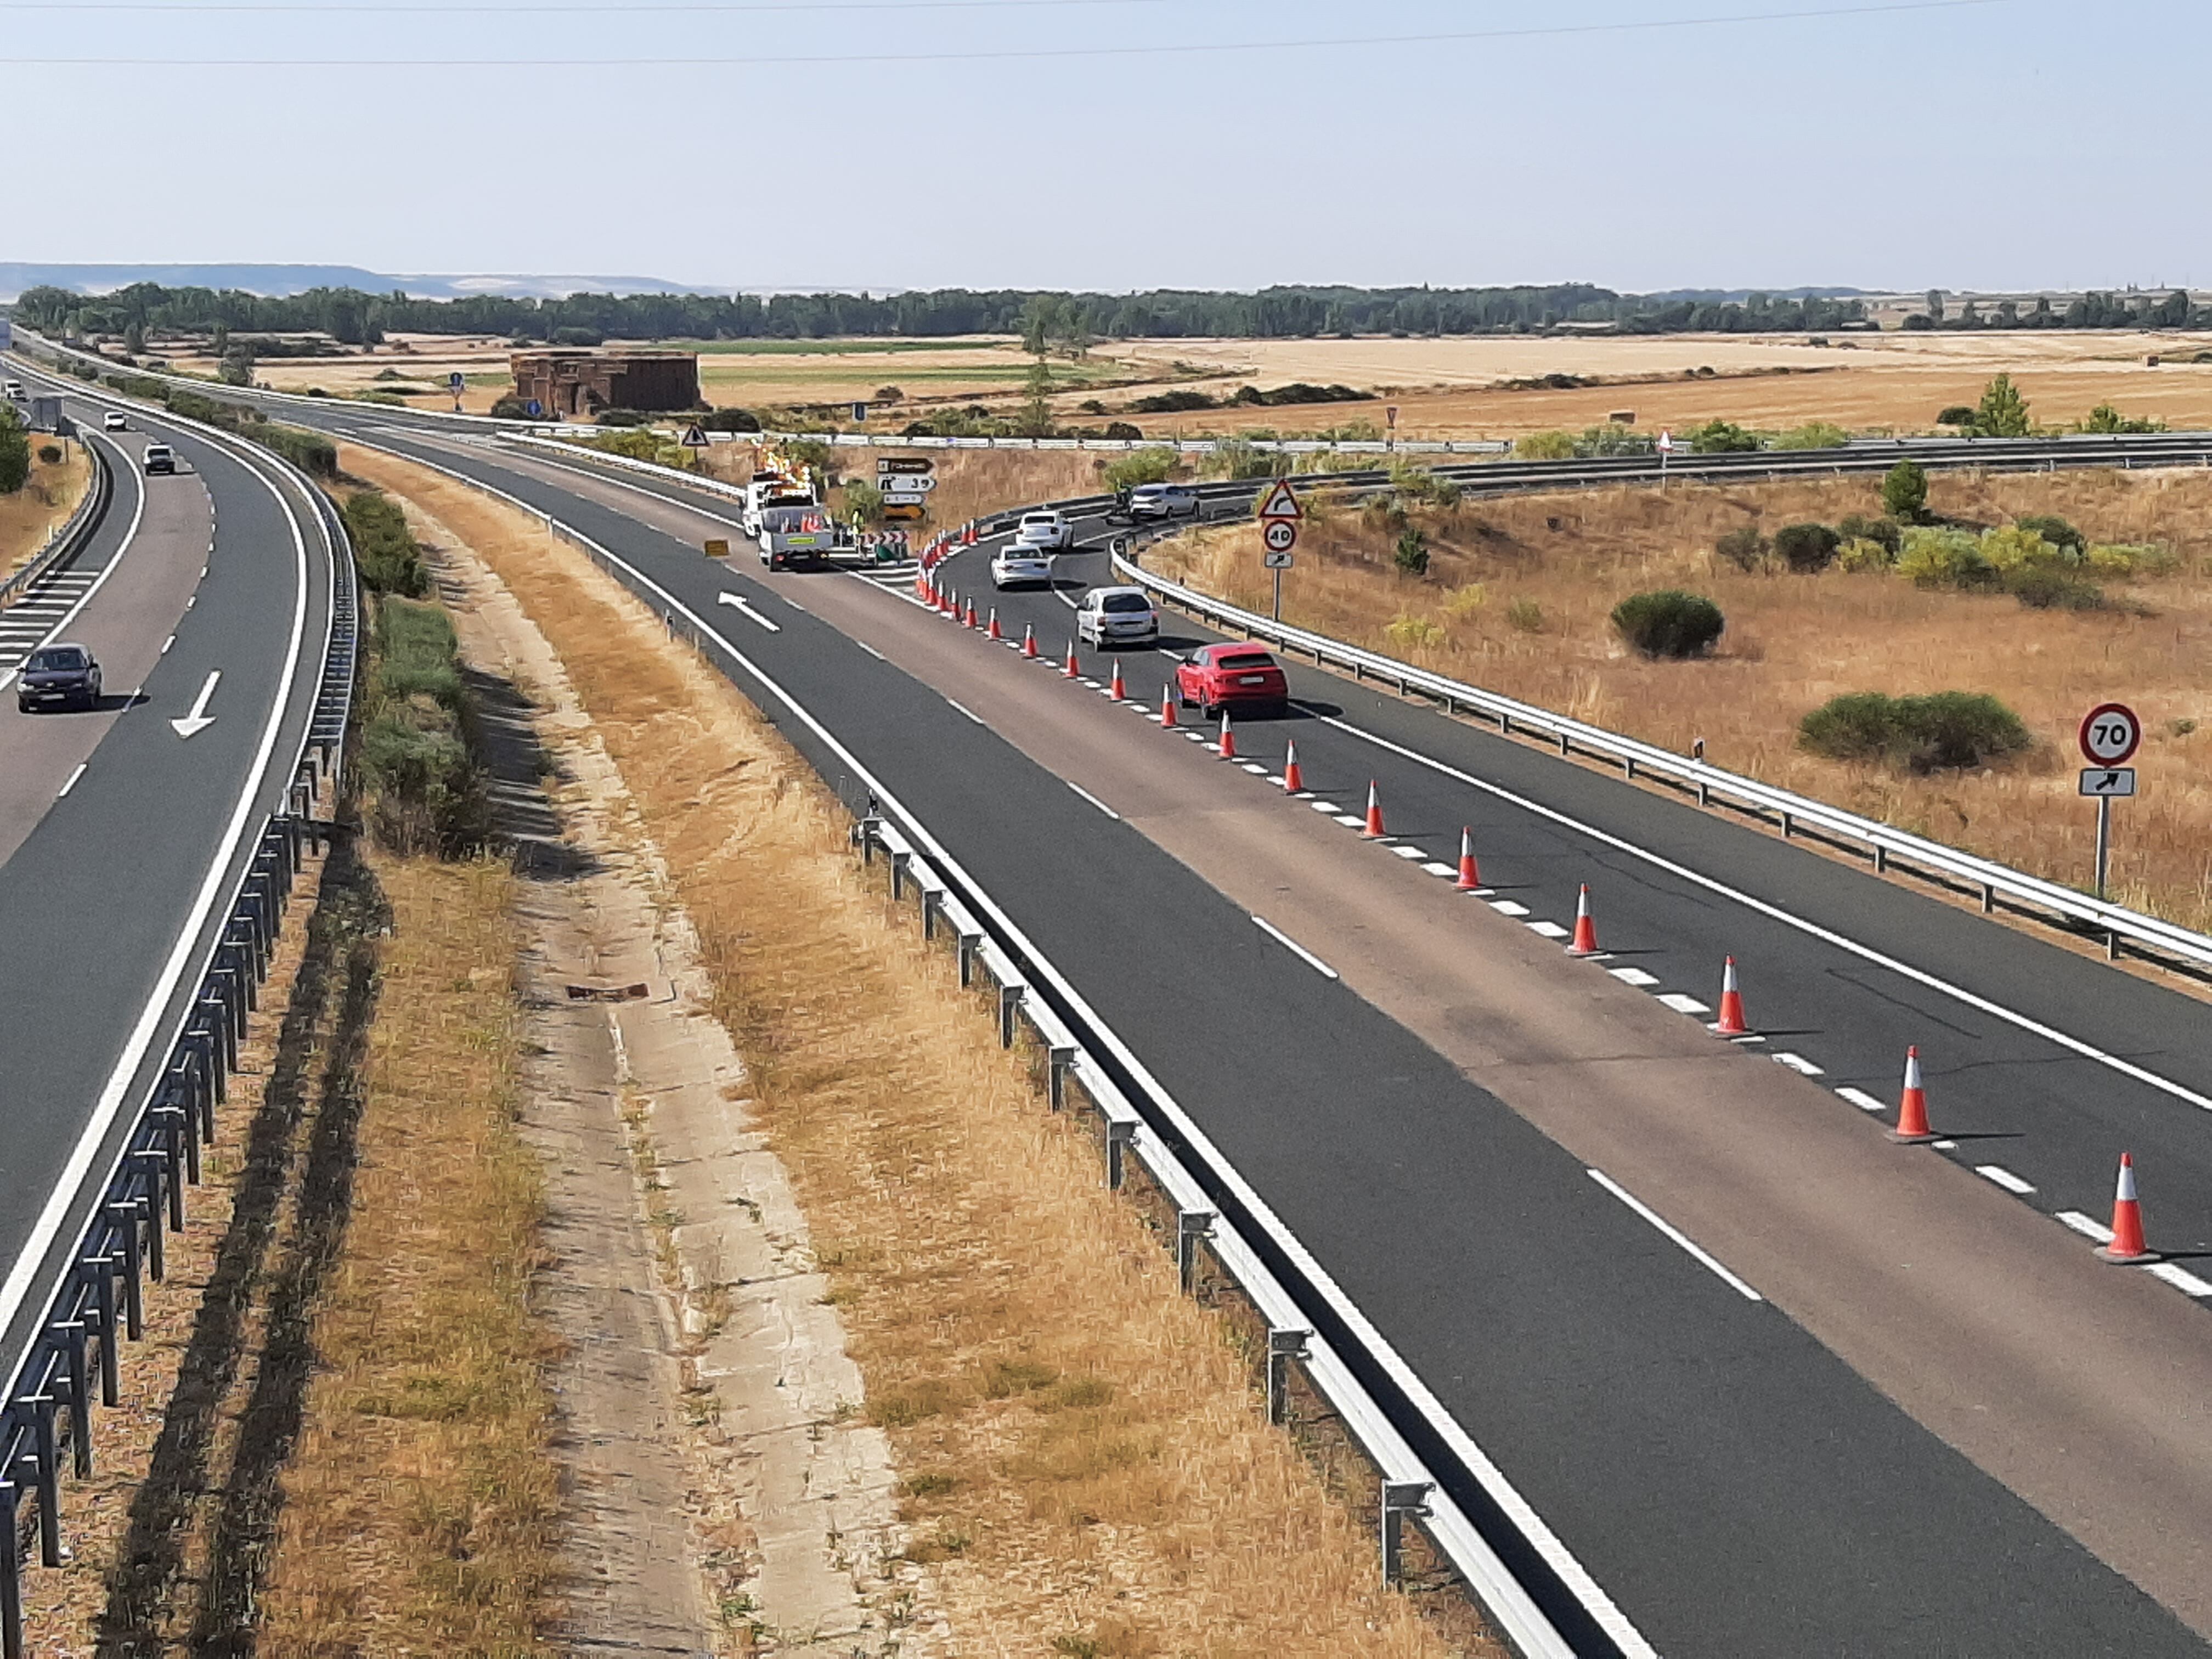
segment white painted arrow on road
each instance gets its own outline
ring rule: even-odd
[[[205,712],[221,678],[221,671],[211,671],[204,684],[188,716],[170,720],[173,728],[181,738],[188,739],[214,723],[214,717]]]
[[[724,591],[719,593],[718,603],[738,609],[750,619],[771,633],[781,632],[780,625],[757,611],[743,598],[732,592]]]

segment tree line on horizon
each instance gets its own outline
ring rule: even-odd
[[[975,334],[1049,335],[1057,342],[1139,337],[1313,338],[1342,335],[1475,335],[1608,326],[1622,333],[1838,331],[1874,328],[1859,297],[1751,294],[1744,301],[1625,294],[1588,283],[1459,289],[1283,286],[1249,293],[1158,289],[1125,295],[1046,290],[948,289],[877,296],[842,294],[750,295],[578,294],[557,299],[476,295],[443,301],[325,287],[287,296],[139,283],[97,296],[48,285],[26,289],[12,314],[40,331],[72,335],[322,333],[345,345],[376,344],[388,333],[497,335],[527,343],[590,346],[607,339],[798,339],[841,337],[928,338]],[[1940,292],[1905,320],[1906,328],[2165,327],[2212,325],[2212,311],[2178,289],[2163,297],[2090,292],[2058,311],[2045,298],[2027,307],[2008,299],[1984,311],[1975,301],[1948,314]]]

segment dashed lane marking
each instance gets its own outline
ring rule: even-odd
[[[1642,969],[1632,967],[1607,969],[1613,976],[1631,986],[1642,988],[1659,983],[1655,976]]]
[[[1490,907],[1501,915],[1510,917],[1525,917],[1530,914],[1528,908],[1512,900],[1494,899],[1490,902]]]
[[[1777,1062],[1807,1078],[1819,1077],[1825,1074],[1823,1068],[1802,1056],[1790,1052],[1775,1052],[1771,1057]]]
[[[1711,1012],[1708,1006],[1685,994],[1676,993],[1665,993],[1658,995],[1656,999],[1661,1004],[1680,1013],[1691,1016],[1699,1016]]]
[[[1839,1086],[1834,1091],[1843,1099],[1865,1111],[1878,1114],[1886,1112],[1888,1109],[1886,1103],[1855,1087]]]
[[[1528,921],[1523,925],[1529,930],[1545,938],[1556,939],[1571,938],[1571,931],[1557,923],[1545,919]]]
[[[2024,1196],[2033,1193],[2036,1189],[2033,1185],[2002,1166],[1984,1164],[1974,1166],[1976,1173],[2014,1194]]]

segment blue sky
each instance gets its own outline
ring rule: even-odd
[[[2039,287],[2212,283],[2212,222],[2191,180],[2212,128],[2200,76],[2212,44],[2212,9],[2197,0],[2029,0],[1668,28],[1351,45],[1352,39],[1542,29],[1820,9],[1820,0],[987,0],[672,6],[472,9],[385,0],[299,0],[288,6],[1,3],[14,130],[63,141],[40,151],[45,184],[18,172],[7,257],[40,260],[343,261],[386,270],[634,273],[736,286],[1256,287],[1276,282],[1468,284],[1582,279],[1631,289],[1698,286]],[[1268,50],[988,58],[1272,41],[1340,43]]]

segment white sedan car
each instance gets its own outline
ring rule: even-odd
[[[1055,551],[1069,550],[1073,545],[1073,526],[1064,516],[1056,511],[1042,510],[1024,514],[1018,524],[1014,540],[1030,546]]]
[[[1053,576],[1053,556],[1048,550],[1018,541],[1003,547],[991,560],[990,569],[994,587],[1002,590],[1014,586],[1030,585],[1051,586]]]

